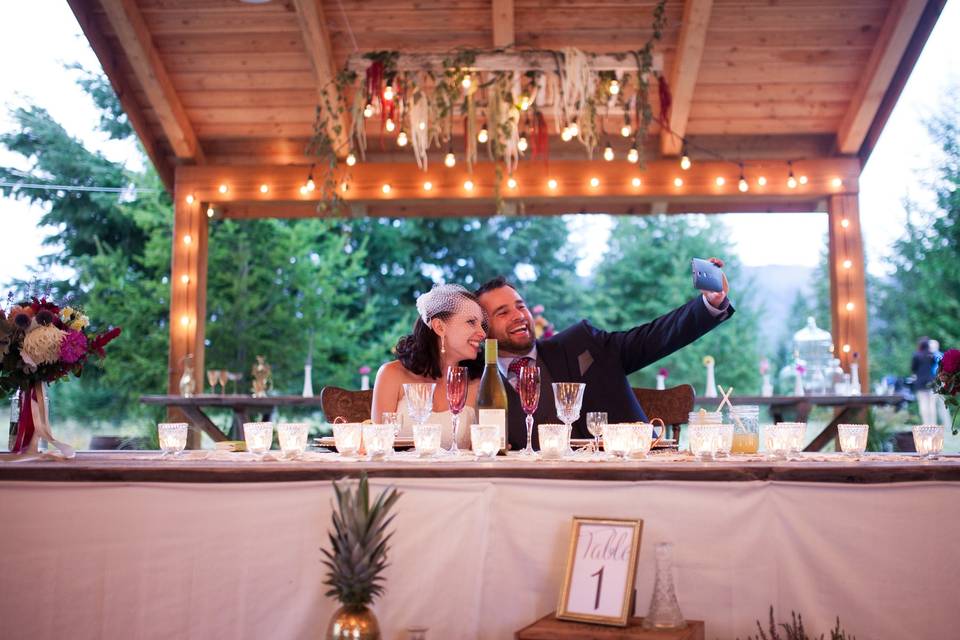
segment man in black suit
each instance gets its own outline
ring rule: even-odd
[[[516,381],[520,366],[534,362],[541,369],[541,394],[539,406],[534,415],[536,423],[557,422],[551,383],[556,382],[586,382],[580,419],[573,424],[572,438],[591,438],[586,427],[584,414],[591,411],[606,411],[610,423],[646,421],[646,417],[633,392],[627,376],[691,343],[730,317],[735,312],[727,296],[729,286],[724,275],[722,292],[704,292],[684,305],[652,321],[626,331],[608,332],[594,327],[585,319],[547,339],[535,340],[533,317],[519,292],[501,276],[483,284],[476,293],[489,321],[488,336],[499,341],[499,369],[505,380],[508,397],[507,431],[511,448],[516,451],[526,446],[525,418],[516,388]],[[535,448],[539,449],[536,428],[533,435]],[[711,262],[722,268],[722,261],[712,258]]]

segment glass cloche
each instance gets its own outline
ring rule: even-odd
[[[808,394],[822,394],[827,392],[828,380],[831,376],[832,370],[831,362],[833,358],[832,345],[832,337],[830,333],[818,327],[813,317],[808,317],[806,326],[794,334],[794,349],[799,359],[805,363],[804,387]]]

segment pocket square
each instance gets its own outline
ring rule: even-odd
[[[593,363],[594,359],[589,351],[585,351],[578,356],[578,361],[580,372],[580,374],[582,377]]]

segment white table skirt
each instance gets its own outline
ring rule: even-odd
[[[677,591],[684,615],[706,621],[707,638],[746,638],[774,605],[780,620],[799,610],[810,633],[828,632],[837,617],[858,639],[951,638],[960,636],[960,541],[960,483],[923,482],[881,485],[757,482],[604,482],[507,479],[416,479],[393,482],[402,491],[384,595],[374,606],[386,638],[404,638],[407,626],[429,626],[428,638],[511,638],[513,632],[554,609],[563,574],[572,515],[644,519],[637,583],[639,615],[646,613],[653,584],[653,542],[674,541]],[[335,605],[324,593],[320,548],[330,525],[332,491],[328,482],[229,484],[33,482],[0,482],[0,638],[145,638],[321,638]],[[376,478],[370,482],[377,492],[389,483]]]

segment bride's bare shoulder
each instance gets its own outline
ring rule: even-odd
[[[377,379],[382,379],[386,381],[406,381],[413,376],[410,371],[405,368],[399,360],[395,360],[383,364],[378,371],[377,375]]]

